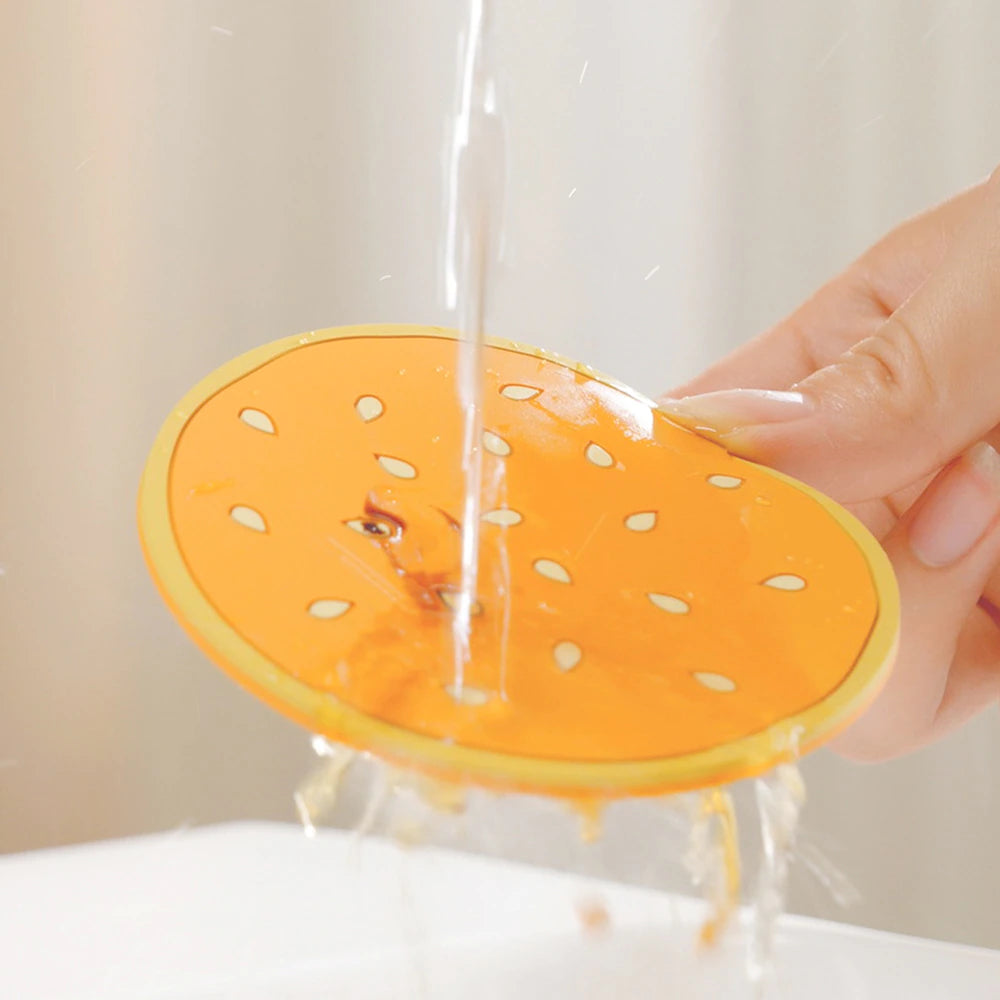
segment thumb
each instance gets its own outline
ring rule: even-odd
[[[997,348],[997,330],[1000,325],[1000,170],[987,183],[978,214],[955,240],[940,268],[875,333],[785,392],[761,390],[728,390],[663,402],[660,406],[669,418],[721,443],[733,453],[775,466],[849,503],[890,494],[940,468],[1000,422],[1000,352]]]

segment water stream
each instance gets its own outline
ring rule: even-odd
[[[754,987],[757,1000],[764,1000],[775,973],[775,946],[779,919],[786,906],[789,871],[794,852],[801,811],[805,801],[805,786],[797,764],[787,763],[755,781],[755,790],[762,836],[762,852],[756,893],[753,905],[747,961],[748,978]]]
[[[453,620],[454,680],[450,690],[461,701],[475,610],[480,606],[480,529],[483,500],[483,436],[482,393],[485,319],[490,272],[498,260],[505,173],[503,122],[494,64],[493,14],[491,0],[469,0],[468,20],[460,38],[456,102],[447,149],[442,270],[444,306],[453,313],[461,337],[457,366],[458,401],[462,414],[462,453],[460,457],[464,488],[461,522],[461,575],[460,592]]]

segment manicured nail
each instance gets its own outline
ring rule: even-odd
[[[967,451],[940,482],[931,488],[931,494],[922,504],[909,531],[909,544],[914,555],[928,567],[939,568],[954,564],[972,551],[1000,514],[1000,455],[987,443],[981,442]]]
[[[736,389],[660,401],[660,408],[670,419],[690,429],[724,434],[742,427],[791,421],[807,416],[813,409],[812,402],[797,391],[784,391]]]

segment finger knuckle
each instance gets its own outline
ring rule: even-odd
[[[897,313],[888,319],[877,334],[858,343],[849,354],[855,377],[860,378],[863,387],[877,403],[882,414],[901,423],[925,422],[936,411],[938,399],[937,380],[920,337],[906,318]]]

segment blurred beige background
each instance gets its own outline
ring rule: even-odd
[[[283,334],[357,321],[449,322],[436,294],[444,139],[454,76],[460,0],[44,0],[6,0],[0,7],[0,665],[0,850],[15,851],[240,817],[292,818],[290,791],[311,763],[306,735],[232,687],[180,634],[149,584],[136,543],[133,508],[139,471],[158,424],[189,384],[232,355]],[[771,0],[614,4],[590,0],[500,0],[498,26],[509,149],[507,254],[490,294],[489,331],[574,354],[652,393],[667,388],[774,320],[895,221],[977,179],[1000,160],[1000,7],[988,0]],[[846,914],[801,873],[793,889],[794,908],[899,930],[998,947],[1000,722],[994,709],[947,743],[890,765],[864,770],[822,754],[808,762],[807,834],[859,887],[863,900]],[[564,865],[567,848],[550,825],[526,826],[515,805],[487,820],[492,848]],[[656,818],[653,806],[630,810],[617,831],[609,869],[641,880]]]

